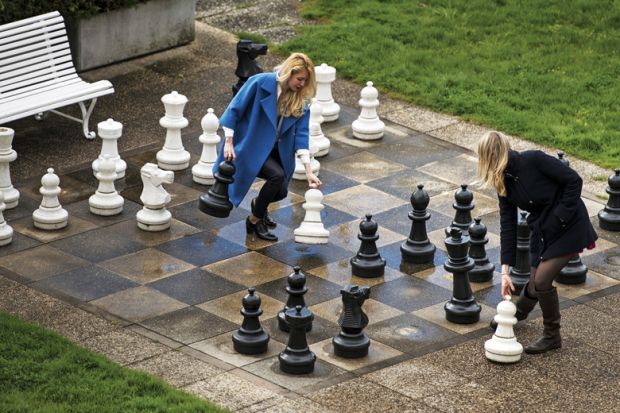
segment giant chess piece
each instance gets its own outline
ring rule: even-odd
[[[233,333],[232,338],[234,348],[238,353],[250,355],[264,353],[268,351],[269,334],[264,331],[260,323],[259,318],[263,311],[260,307],[261,301],[260,297],[256,294],[254,288],[249,288],[248,293],[242,300],[242,307],[241,312],[243,319],[241,327]]]
[[[68,223],[68,213],[61,205],[57,196],[61,193],[61,188],[59,187],[60,179],[54,172],[54,168],[49,168],[41,180],[41,186],[39,191],[42,195],[42,201],[39,208],[33,212],[33,223],[36,228],[47,230],[56,230],[66,227]]]
[[[309,289],[305,286],[306,282],[306,276],[299,270],[301,270],[299,266],[294,266],[294,272],[287,277],[287,285],[286,290],[289,295],[286,304],[283,309],[283,310],[278,313],[278,325],[279,329],[285,332],[289,332],[289,328],[286,323],[285,312],[299,305],[302,307],[306,307],[304,296]],[[310,331],[312,328],[312,319],[311,322],[307,324],[306,331]]]
[[[310,141],[309,143],[310,161],[310,165],[312,173],[319,177],[320,165],[319,161],[314,157],[317,152],[317,146],[314,142]],[[305,167],[301,160],[299,156],[295,156],[295,167],[292,179],[296,180],[305,181],[306,179],[306,174]]]
[[[490,281],[493,277],[494,269],[494,265],[490,263],[485,250],[485,246],[488,242],[487,229],[485,225],[481,223],[481,218],[477,217],[469,228],[470,246],[469,253],[469,257],[473,259],[475,263],[474,268],[468,272],[470,282],[485,282]]]
[[[384,134],[385,125],[379,118],[377,114],[377,109],[379,105],[378,94],[377,89],[373,87],[373,82],[368,81],[366,87],[362,89],[359,104],[362,107],[360,115],[352,124],[353,136],[362,140],[376,140],[382,138]]]
[[[290,331],[287,347],[278,355],[280,370],[289,374],[308,374],[313,372],[316,359],[315,354],[310,351],[307,341],[306,335],[307,325],[312,322],[312,314],[308,308],[299,305],[286,311],[285,316],[286,322],[289,327]]]
[[[13,234],[13,228],[7,224],[3,216],[3,212],[6,208],[3,197],[3,194],[0,190],[0,247],[11,243]]]
[[[199,140],[203,145],[203,147],[200,159],[192,168],[193,181],[203,185],[212,185],[215,181],[213,171],[213,167],[217,158],[217,145],[222,139],[216,134],[219,127],[219,121],[212,108],[209,108],[207,114],[201,119],[201,125],[204,133],[200,135]]]
[[[403,261],[415,264],[433,263],[436,248],[429,240],[427,234],[426,223],[430,218],[430,214],[427,209],[430,199],[428,193],[423,189],[425,185],[419,184],[416,191],[411,195],[410,201],[414,211],[409,212],[408,216],[412,223],[409,237],[402,244],[400,248]]]
[[[348,285],[341,290],[343,306],[342,312],[338,320],[341,330],[332,340],[335,355],[346,358],[356,358],[365,357],[368,353],[370,342],[369,338],[363,333],[363,329],[368,325],[368,316],[362,311],[362,306],[365,300],[369,298],[370,294],[370,288],[366,286],[362,287],[355,285]]]
[[[212,187],[208,190],[206,194],[201,195],[199,199],[199,209],[203,212],[209,215],[220,218],[224,218],[228,217],[233,206],[229,199],[228,192],[228,185],[234,181],[233,176],[235,172],[235,168],[232,162],[228,161],[222,161],[218,166],[218,172],[214,175],[215,181]]]
[[[473,222],[471,212],[475,206],[473,202],[473,193],[468,188],[468,184],[462,184],[461,189],[456,191],[454,195],[456,197],[452,207],[456,210],[454,219],[449,228],[446,228],[446,236],[450,236],[452,226],[453,227],[459,228],[464,236],[467,234],[470,226]]]
[[[14,135],[14,130],[10,128],[0,127],[0,192],[2,192],[6,209],[11,209],[17,206],[20,194],[12,185],[10,174],[10,162],[13,162],[17,157],[17,153],[12,147],[12,143]]]
[[[511,302],[511,298],[508,294],[497,306],[497,315],[493,318],[498,325],[492,338],[486,341],[484,345],[486,358],[492,361],[500,363],[513,363],[519,361],[523,352],[523,348],[521,344],[517,342],[513,328],[517,321],[515,315],[517,310],[515,304]]]
[[[530,248],[529,243],[530,233],[530,229],[527,223],[527,212],[521,212],[521,216],[517,225],[516,265],[510,269],[509,274],[515,289],[515,293],[519,293],[527,283],[530,277]]]
[[[184,95],[174,92],[164,95],[161,99],[165,107],[165,116],[160,119],[160,125],[166,129],[166,136],[163,148],[157,152],[156,157],[158,165],[161,169],[173,171],[186,169],[189,165],[190,157],[190,153],[184,149],[181,134],[181,129],[187,127],[189,123],[187,118],[183,117],[183,110],[188,100]]]
[[[122,212],[124,204],[124,198],[118,194],[115,188],[114,182],[117,177],[115,170],[115,163],[107,153],[99,166],[99,170],[96,175],[99,181],[98,190],[89,199],[89,205],[91,213],[102,216],[110,216],[118,214]]]
[[[578,284],[585,283],[588,270],[587,266],[582,262],[579,253],[577,253],[571,257],[567,264],[558,274],[555,279],[558,282],[562,284]],[[568,166],[571,166],[563,151],[559,151],[557,154],[559,160]]]
[[[460,229],[452,227],[450,236],[445,240],[445,244],[448,254],[449,260],[444,265],[445,270],[453,274],[453,298],[445,304],[446,319],[451,322],[459,324],[472,324],[478,322],[480,317],[481,307],[475,300],[473,296],[467,273],[475,266],[474,260],[468,256],[468,249],[469,245],[468,238],[464,238]]]
[[[316,145],[317,151],[314,157],[321,157],[327,155],[331,144],[328,138],[322,133],[321,124],[324,120],[322,114],[322,107],[317,98],[313,98],[310,108],[309,133],[309,141]]]
[[[255,60],[258,55],[267,55],[268,46],[265,44],[254,43],[250,40],[241,39],[237,44],[236,49],[238,60],[237,68],[236,68],[235,73],[239,80],[232,88],[233,96],[235,96],[250,76],[263,72],[262,67]]]
[[[323,63],[319,66],[315,67],[315,73],[317,88],[316,97],[323,110],[322,114],[325,122],[331,122],[337,120],[340,112],[340,107],[334,100],[332,96],[332,89],[331,87],[336,78],[336,69]]]
[[[307,244],[327,244],[329,239],[329,231],[325,229],[321,219],[321,210],[325,209],[322,203],[323,195],[319,189],[309,189],[305,194],[305,198],[306,202],[302,205],[306,212],[304,219],[299,227],[294,230],[294,236],[295,242]]]
[[[600,228],[609,231],[620,231],[620,168],[614,170],[614,173],[608,179],[608,186],[605,191],[609,194],[609,199],[603,210],[599,211],[598,216]]]
[[[141,175],[143,186],[143,190],[140,199],[144,206],[136,215],[137,224],[140,229],[153,232],[167,230],[171,224],[171,213],[164,207],[170,202],[171,198],[167,191],[163,188],[162,183],[171,184],[174,180],[174,172],[161,170],[154,163],[146,163],[141,169]]]
[[[108,120],[98,123],[98,135],[102,140],[101,152],[97,159],[92,162],[93,175],[96,175],[99,170],[99,166],[107,154],[115,163],[115,171],[118,179],[124,178],[127,166],[125,161],[122,160],[118,152],[118,147],[117,143],[122,134],[122,124],[111,119],[106,119]]]
[[[360,222],[360,232],[357,237],[361,242],[360,247],[355,257],[351,258],[352,274],[362,278],[373,278],[382,277],[384,273],[386,262],[380,255],[375,242],[379,239],[378,230],[378,226],[376,222],[372,220],[372,214],[366,214],[366,219]]]

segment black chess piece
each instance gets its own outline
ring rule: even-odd
[[[294,272],[287,277],[288,286],[285,288],[289,295],[285,307],[278,314],[278,325],[279,329],[285,332],[289,332],[289,328],[286,322],[285,314],[289,309],[294,308],[298,305],[306,307],[304,296],[308,290],[306,286],[306,276],[301,271],[299,266],[294,266]],[[312,327],[312,318],[306,327],[306,331],[311,331]]]
[[[445,241],[445,245],[448,252],[449,259],[444,264],[445,270],[453,274],[453,296],[451,300],[446,303],[444,307],[446,315],[446,319],[451,322],[459,324],[472,324],[478,322],[480,317],[481,307],[476,301],[473,295],[467,274],[475,265],[474,260],[468,256],[468,249],[469,245],[468,238],[462,236],[462,231],[457,228],[451,228],[450,236]]]
[[[199,199],[199,209],[203,212],[209,215],[220,218],[224,218],[228,217],[233,206],[228,197],[228,185],[234,181],[233,176],[235,172],[235,168],[232,162],[228,161],[222,161],[218,166],[218,171],[214,174],[215,182],[212,187],[208,190],[206,194],[201,195]]]
[[[287,323],[290,329],[290,333],[287,346],[284,351],[279,354],[279,366],[282,371],[289,374],[308,374],[313,372],[316,359],[315,353],[311,352],[307,343],[306,334],[307,324],[311,323],[312,319],[312,314],[308,308],[299,305],[286,311],[285,315]]]
[[[455,191],[455,201],[452,206],[456,210],[454,219],[449,228],[446,228],[446,236],[450,236],[450,228],[455,227],[461,229],[463,236],[467,236],[469,227],[473,223],[471,213],[475,206],[473,202],[473,193],[468,188],[468,184],[462,184],[460,190]]]
[[[356,276],[364,278],[374,278],[383,276],[385,268],[386,262],[380,255],[377,248],[376,243],[379,237],[377,234],[378,226],[376,222],[372,220],[372,214],[366,214],[366,220],[360,221],[360,232],[357,237],[361,242],[360,248],[355,257],[351,258],[352,273]]]
[[[470,282],[486,282],[492,279],[494,271],[494,265],[490,263],[485,250],[485,246],[488,242],[487,229],[485,225],[481,223],[481,217],[476,217],[473,224],[469,228],[470,245],[469,252],[469,257],[473,259],[475,263],[474,268],[468,272],[468,275]]]
[[[232,338],[234,350],[242,354],[258,354],[266,352],[268,348],[269,336],[263,329],[260,324],[259,317],[263,312],[260,308],[261,301],[260,297],[256,294],[254,288],[249,288],[247,296],[246,294],[242,301],[243,308],[240,310],[244,318],[241,327],[233,333]]]
[[[608,179],[608,186],[605,191],[610,195],[607,203],[603,210],[599,211],[598,216],[600,228],[609,231],[620,231],[620,168],[614,170],[614,173]]]
[[[258,55],[267,55],[268,46],[265,44],[254,43],[250,40],[241,39],[237,44],[236,49],[238,60],[237,67],[235,73],[239,79],[237,83],[232,86],[233,96],[235,96],[249,77],[259,73],[263,73],[263,69],[257,61],[255,60]]]
[[[427,234],[426,223],[430,218],[430,214],[427,209],[430,199],[428,193],[423,189],[425,185],[419,184],[416,191],[411,195],[410,201],[414,211],[409,212],[408,216],[412,223],[409,237],[402,244],[400,248],[403,261],[415,264],[424,264],[433,262],[436,248],[429,240]]]
[[[530,248],[529,243],[530,233],[530,229],[527,223],[527,212],[521,212],[521,216],[517,224],[516,265],[509,270],[509,275],[515,288],[515,293],[518,294],[528,282],[530,277]]]
[[[358,358],[367,356],[370,343],[370,339],[363,333],[363,329],[368,325],[368,316],[362,311],[362,306],[365,300],[369,298],[370,294],[370,288],[366,286],[362,287],[355,285],[348,285],[341,290],[343,305],[343,309],[338,321],[341,328],[340,333],[332,339],[335,355],[346,358]]]

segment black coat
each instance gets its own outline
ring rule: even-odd
[[[507,196],[499,196],[501,252],[502,264],[515,265],[518,212],[517,208],[529,212],[527,222],[530,229],[530,262],[533,267],[537,267],[539,262],[551,258],[563,256],[578,252],[594,243],[597,235],[589,219],[589,215],[581,198],[582,180],[576,172],[558,159],[539,151],[510,151],[508,163],[504,175]]]

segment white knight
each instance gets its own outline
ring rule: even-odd
[[[172,184],[174,180],[174,172],[161,170],[154,163],[146,163],[141,169],[141,176],[143,184],[143,190],[140,199],[144,206],[136,215],[137,223],[138,227],[146,231],[160,231],[168,229],[171,224],[171,213],[164,207],[170,202],[171,198],[170,194],[162,187],[162,184]]]

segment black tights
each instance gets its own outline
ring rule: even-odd
[[[554,278],[558,275],[562,268],[567,264],[571,257],[569,256],[565,256],[561,257],[557,257],[542,261],[540,263],[538,267],[531,267],[531,273],[529,282],[527,292],[530,297],[536,297],[536,291],[543,291],[551,289]]]
[[[287,180],[281,162],[277,145],[273,149],[259,172],[258,177],[265,179],[265,183],[262,187],[256,199],[253,203],[252,212],[255,217],[262,219],[266,213],[269,203],[278,201],[284,199],[287,195]]]

